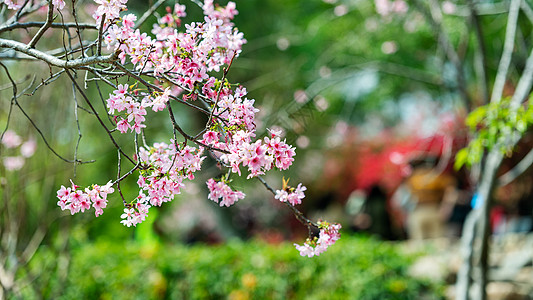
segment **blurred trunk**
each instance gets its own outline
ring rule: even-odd
[[[460,248],[460,252],[463,259],[463,262],[458,274],[456,286],[456,300],[468,300],[469,292],[472,281],[472,272],[474,253],[474,243],[476,235],[477,222],[479,218],[479,211],[475,210],[468,215],[463,228]]]
[[[456,299],[461,300],[469,299],[470,291],[472,287],[472,275],[473,273],[476,285],[472,295],[472,299],[487,300],[486,287],[488,282],[489,262],[490,217],[490,211],[492,204],[492,197],[496,180],[496,174],[503,160],[503,156],[497,147],[488,153],[483,168],[482,178],[478,188],[478,201],[482,201],[481,207],[477,210],[473,211],[466,222],[462,237],[462,243],[463,265],[458,275],[457,284]],[[475,245],[476,236],[481,238],[479,248],[476,252]],[[474,268],[475,261],[477,266]]]
[[[479,283],[477,286],[478,290],[476,293],[477,299],[485,300],[487,299],[486,288],[489,269],[488,263],[489,255],[489,240],[491,231],[490,224],[490,211],[492,204],[492,197],[496,180],[496,174],[502,162],[503,158],[499,148],[495,147],[489,153],[483,169],[483,176],[479,188],[479,195],[483,200],[480,215],[478,233],[481,238],[481,242],[479,258]]]

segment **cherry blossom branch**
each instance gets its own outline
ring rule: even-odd
[[[138,75],[122,66],[122,65],[116,62],[113,64],[119,69],[123,71],[147,87],[155,90],[161,92],[165,91],[160,87],[156,85],[150,83],[145,80]],[[206,110],[192,104],[177,97],[170,95],[169,97],[173,99],[182,104],[184,104],[208,115],[210,114],[210,112]]]
[[[311,227],[318,229],[319,225],[305,217],[304,214],[288,202],[284,202],[285,205],[294,213],[296,217],[303,225],[307,226],[310,232],[312,232]],[[264,185],[266,189],[272,193],[274,195],[276,195],[276,191],[260,176],[255,177]]]
[[[177,86],[185,91],[189,93],[191,93],[194,91],[187,87],[169,77],[168,77],[166,73],[162,73],[161,75],[165,80],[174,85]],[[200,93],[198,93],[198,98],[199,98],[207,102],[213,102],[213,101],[204,95]],[[153,74],[153,72],[149,72],[146,74],[148,75],[151,73]]]

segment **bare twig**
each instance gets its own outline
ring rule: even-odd
[[[119,180],[121,171],[121,155],[120,151],[117,151],[118,158],[117,167],[117,181],[116,179],[117,190],[118,190],[123,202],[123,205],[126,206],[127,204],[127,203],[122,192],[120,185],[121,180]]]
[[[97,55],[100,56],[101,54],[102,41],[104,28],[104,24],[106,16],[106,14],[103,14],[101,18],[101,20],[100,24],[98,28],[97,49]]]
[[[152,16],[155,11],[156,10],[167,0],[159,0],[151,6],[139,19],[136,24],[134,28],[137,29],[151,16]]]
[[[92,104],[89,100],[86,95],[78,84],[68,70],[66,70],[66,73],[69,77],[80,94],[84,99],[89,106],[92,111],[95,115],[97,119],[108,135],[114,145],[122,155],[128,159],[132,164],[136,165],[136,161],[135,163],[129,156],[124,153],[119,145],[118,145],[111,132],[105,125],[97,112]]]
[[[75,1],[77,0],[72,0],[72,13],[74,20],[76,24],[75,29],[80,42],[81,48],[81,56],[84,57],[85,57],[83,46],[82,38],[79,26],[78,25],[78,20],[76,12],[76,8]],[[102,53],[98,53],[99,56]]]
[[[78,115],[78,110],[79,106],[75,87],[73,83],[72,86],[72,90],[75,107],[74,105],[74,112],[76,123],[78,134],[78,136],[75,148],[74,155],[74,160],[77,160],[79,147],[82,137],[82,136]],[[76,177],[77,166],[78,165],[74,164],[74,169],[73,176]]]
[[[51,146],[40,129],[35,123],[33,120],[20,105],[17,100],[18,95],[14,94],[13,99],[14,104],[18,107],[23,114],[28,120],[30,122],[37,132],[41,137],[48,149],[56,156],[62,160],[69,163],[80,163],[78,164],[91,163],[95,161],[90,161],[70,160],[65,158],[57,153]],[[7,75],[10,81],[15,85],[14,81],[11,76],[9,72],[7,67],[1,62],[0,61],[0,65],[4,68]]]
[[[34,48],[36,44],[43,35],[48,28],[49,28],[53,21],[53,14],[54,6],[51,1],[49,1],[47,18],[44,24],[43,25],[29,43],[28,43],[27,47],[30,48]]]
[[[528,153],[519,163],[510,170],[502,175],[498,178],[497,183],[499,186],[503,186],[508,184],[510,183],[527,170],[533,165],[533,149],[528,152]]]

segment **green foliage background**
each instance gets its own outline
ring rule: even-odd
[[[109,240],[93,243],[72,243],[68,276],[62,277],[60,268],[37,277],[38,289],[25,288],[22,293],[24,299],[36,299],[41,294],[44,298],[65,299],[279,299],[422,299],[442,299],[443,286],[429,281],[409,277],[407,271],[409,265],[417,255],[400,253],[395,245],[363,237],[351,237],[346,235],[333,247],[321,256],[312,258],[301,257],[290,243],[271,245],[258,241],[245,243],[234,239],[224,245],[208,246],[163,245],[156,243],[115,242]],[[37,272],[57,257],[44,246],[29,267],[29,272]]]

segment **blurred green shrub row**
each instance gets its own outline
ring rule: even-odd
[[[168,246],[153,244],[141,246],[135,243],[124,245],[107,241],[77,246],[70,254],[67,275],[60,276],[62,262],[50,274],[41,274],[45,280],[35,279],[33,288],[27,287],[21,292],[24,299],[40,298],[79,299],[422,299],[442,299],[442,285],[418,279],[410,278],[407,274],[408,267],[416,256],[400,254],[394,244],[380,242],[370,238],[343,236],[339,242],[319,257],[309,258],[301,257],[291,244],[270,245],[257,241],[248,242],[234,241],[218,246],[195,245],[191,246],[180,245]],[[59,258],[45,249],[39,252],[30,266],[38,274],[41,266]]]

